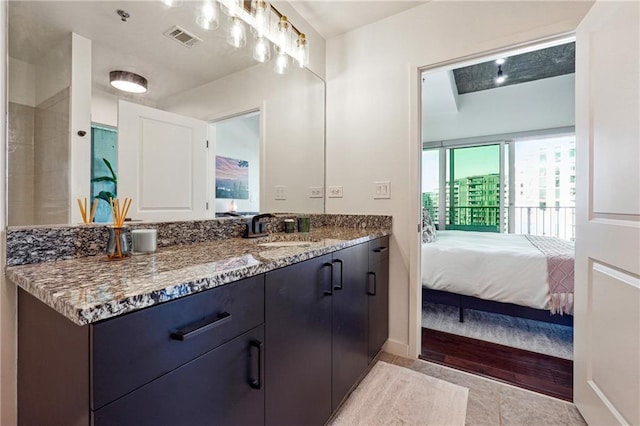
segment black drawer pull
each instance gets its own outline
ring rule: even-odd
[[[377,278],[375,272],[368,272],[368,285],[367,294],[373,296],[377,295],[376,294],[376,280]]]
[[[343,261],[339,259],[335,259],[333,262],[334,264],[336,263],[340,265],[339,284],[339,285],[333,284],[333,288],[337,290],[342,290],[343,288]],[[336,280],[333,280],[334,284]]]
[[[250,346],[258,349],[258,353],[257,362],[258,365],[257,370],[257,379],[249,379],[249,383],[252,388],[257,389],[262,389],[262,354],[263,342],[255,340],[250,341]]]
[[[385,246],[374,249],[373,251],[377,253],[382,253],[388,251],[389,248]]]
[[[323,291],[324,295],[333,295],[333,264],[328,262],[325,262],[322,266],[323,268],[328,267],[331,269],[330,272],[329,287],[328,285],[329,290],[325,290]]]
[[[214,319],[208,318],[193,324],[179,331],[171,333],[170,337],[174,340],[183,341],[198,335],[230,321],[233,316],[227,312],[222,312]]]

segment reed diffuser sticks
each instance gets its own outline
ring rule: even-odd
[[[110,202],[112,209],[113,227],[121,227],[123,226],[132,201],[132,198],[125,198],[122,206],[119,199],[110,199]]]
[[[126,235],[123,226],[132,201],[130,198],[125,198],[121,206],[120,200],[111,198],[109,200],[111,207],[113,222],[113,226],[109,228],[109,241],[107,245],[107,254],[110,259],[121,259],[129,255],[129,250]]]
[[[94,219],[97,206],[99,201],[97,198],[93,201],[91,209],[90,214],[87,208],[87,199],[85,196],[83,203],[81,199],[76,199],[81,213],[82,219],[84,224],[92,223]]]

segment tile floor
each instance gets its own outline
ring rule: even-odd
[[[385,353],[381,353],[379,360],[406,367],[419,372],[469,388],[469,393],[466,420],[466,425],[470,426],[481,425],[519,426],[532,425],[587,425],[574,405],[570,403],[518,388],[488,379],[420,360],[413,360]]]

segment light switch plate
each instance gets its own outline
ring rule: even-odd
[[[287,187],[282,185],[278,185],[276,186],[275,187],[275,200],[286,200],[287,198]]]
[[[315,187],[309,187],[309,198],[323,198],[324,194],[323,193],[323,188],[322,186],[319,186]]]
[[[391,198],[390,189],[390,181],[377,181],[379,182],[374,182],[374,199],[389,199]]]
[[[343,196],[343,187],[341,186],[330,186],[328,187],[327,196],[330,198],[342,198]]]

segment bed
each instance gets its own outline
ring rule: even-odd
[[[470,308],[567,325],[573,325],[573,243],[555,238],[524,235],[449,230],[438,232],[434,241],[422,244],[422,274],[423,296],[425,300],[452,305],[459,307],[460,319],[463,322],[464,308]]]

